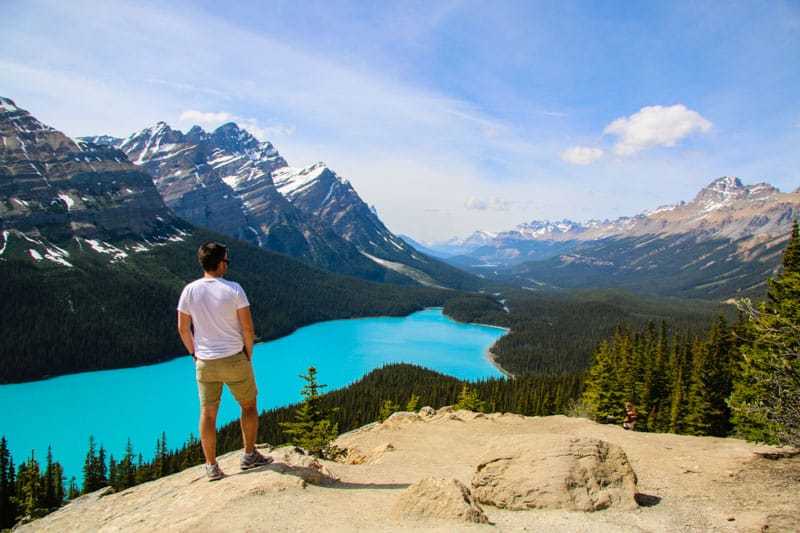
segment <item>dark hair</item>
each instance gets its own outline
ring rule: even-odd
[[[212,272],[216,270],[221,262],[225,257],[227,251],[227,247],[220,243],[212,241],[208,241],[200,246],[197,253],[198,260],[204,271],[208,272]]]

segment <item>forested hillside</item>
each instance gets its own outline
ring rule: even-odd
[[[599,421],[620,422],[625,414],[624,404],[630,403],[638,413],[638,427],[642,429],[699,435],[727,436],[732,434],[752,440],[800,446],[800,275],[800,228],[795,220],[790,241],[784,251],[780,274],[768,281],[767,298],[757,306],[745,299],[739,304],[740,311],[733,326],[721,315],[705,334],[699,335],[679,330],[668,331],[666,325],[658,328],[653,324],[637,331],[624,327],[618,327],[612,338],[601,343],[595,352],[582,401],[588,411]]]
[[[132,254],[123,261],[109,263],[106,255],[82,253],[73,242],[70,258],[73,268],[64,268],[48,262],[35,263],[15,253],[14,246],[24,246],[13,238],[0,265],[4,283],[0,284],[0,312],[4,318],[0,344],[0,383],[17,382],[79,371],[126,367],[162,361],[185,353],[176,331],[176,311],[177,299],[184,284],[202,274],[196,260],[196,248],[205,240],[218,239],[229,244],[232,263],[228,278],[242,283],[250,300],[258,338],[262,341],[284,335],[301,326],[324,320],[377,315],[404,315],[427,306],[440,305],[455,294],[451,291],[372,283],[315,269],[293,259],[198,229],[182,241],[151,249],[148,253]]]
[[[641,296],[617,290],[573,291],[533,291],[498,288],[503,293],[466,295],[448,300],[443,311],[456,320],[492,324],[510,328],[509,334],[499,339],[492,350],[498,364],[514,375],[571,373],[585,370],[591,362],[591,354],[601,340],[609,336],[621,322],[636,327],[652,322],[667,321],[676,328],[699,332],[708,326],[717,314],[722,313],[729,317],[735,314],[734,306],[705,301]]]

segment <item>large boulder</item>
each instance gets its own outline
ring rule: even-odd
[[[400,428],[412,423],[419,422],[421,419],[420,415],[415,412],[400,411],[392,414],[381,424],[381,427],[385,429],[395,429]]]
[[[433,416],[436,414],[436,410],[434,409],[430,406],[423,406],[419,411],[419,415],[424,418],[428,418]]]
[[[434,518],[447,519],[478,523],[489,523],[488,519],[481,508],[475,501],[468,487],[456,479],[432,478],[425,478],[409,486],[399,497],[392,509],[392,514],[395,518],[406,519],[415,519]]]
[[[386,454],[395,450],[395,447],[390,443],[386,442],[378,446],[367,452],[365,452],[356,447],[347,448],[342,458],[336,459],[340,462],[347,464],[378,464]]]
[[[637,506],[635,499],[637,479],[624,451],[618,446],[598,439],[553,435],[539,435],[524,438],[516,437],[486,452],[476,470],[471,483],[474,495],[479,502],[513,510],[536,509],[561,509],[583,511],[593,511],[614,507],[631,510]]]
[[[298,478],[305,482],[315,485],[329,485],[338,481],[338,477],[316,458],[306,453],[303,449],[292,446],[285,446],[273,450],[268,454],[274,461],[272,464],[263,468],[282,474],[289,474]]]

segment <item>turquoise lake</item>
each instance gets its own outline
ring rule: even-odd
[[[52,445],[54,457],[63,465],[67,479],[74,474],[79,480],[90,434],[118,459],[123,455],[127,439],[131,437],[136,453],[141,452],[148,459],[152,456],[158,436],[166,431],[168,447],[174,448],[183,444],[190,434],[197,435],[198,400],[192,358],[187,356],[149,366],[75,374],[34,382],[0,386],[0,435],[6,435],[17,466],[34,449],[39,460],[44,459],[48,445]],[[310,365],[317,368],[320,382],[328,385],[327,391],[346,386],[372,370],[388,363],[401,362],[412,363],[460,378],[472,380],[503,376],[485,357],[487,349],[506,332],[502,328],[456,322],[443,315],[441,308],[431,308],[403,317],[382,317],[323,322],[302,328],[285,337],[256,345],[253,360],[259,392],[259,409],[263,410],[298,402],[303,381],[299,377]],[[238,418],[238,406],[226,388],[223,396],[218,421],[221,425]]]

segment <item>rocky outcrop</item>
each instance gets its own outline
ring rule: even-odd
[[[305,482],[317,485],[329,485],[334,483],[339,480],[336,475],[324,464],[318,459],[308,454],[300,448],[292,446],[285,446],[273,450],[266,455],[274,460],[271,470],[282,474],[290,474],[299,478]]]
[[[596,439],[556,436],[544,436],[536,439],[521,439],[504,443],[501,449],[494,449],[487,453],[478,465],[471,483],[476,498],[482,503],[513,510],[536,509],[562,509],[576,511],[595,511],[613,507],[631,509],[636,507],[636,476],[623,450],[618,446]]]
[[[238,451],[218,458],[227,478],[209,484],[200,465],[117,493],[80,498],[44,518],[23,526],[21,531],[254,531],[346,532],[359,531],[536,531],[559,532],[590,531],[725,531],[798,530],[797,477],[800,472],[800,457],[773,458],[779,450],[730,439],[642,433],[563,416],[538,417],[493,413],[478,417],[476,413],[449,410],[392,428],[373,423],[338,437],[336,447],[382,453],[380,460],[348,464],[317,460],[289,446],[267,452],[275,463],[240,473]],[[484,488],[470,488],[469,480],[490,471],[501,463],[492,459],[507,461],[498,481],[518,478],[516,486],[508,486],[509,501],[523,502],[547,488],[567,497],[565,507],[500,507],[481,503],[478,494]],[[626,456],[640,477],[636,486],[641,507],[634,508],[629,497],[632,480]],[[598,509],[608,502],[606,512],[568,512],[564,509]]]
[[[391,511],[393,516],[402,519],[417,519],[432,518],[485,524],[490,522],[481,508],[475,501],[469,489],[462,483],[455,479],[433,478],[425,478],[413,484],[399,496]]]
[[[383,456],[394,451],[396,449],[391,443],[387,442],[377,446],[370,450],[365,452],[356,447],[352,447],[347,449],[341,461],[342,462],[348,464],[375,464],[381,462]]]

